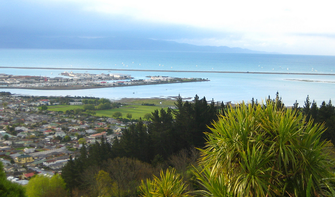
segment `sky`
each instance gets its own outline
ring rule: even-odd
[[[159,40],[173,41],[191,44],[209,46],[220,46],[237,47],[259,51],[289,54],[324,55],[335,55],[335,32],[333,4],[331,0],[308,1],[292,0],[271,1],[267,0],[228,0],[211,0],[201,1],[179,0],[159,1],[153,0],[33,0],[2,0],[0,4],[0,36],[10,39],[22,38],[27,39],[37,36],[51,38],[56,37],[92,39],[121,36]]]

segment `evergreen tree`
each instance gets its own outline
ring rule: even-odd
[[[310,102],[309,95],[307,95],[307,97],[303,107],[303,114],[306,115],[307,119],[311,118],[310,117],[310,109],[311,103]]]
[[[215,107],[213,101],[209,106],[205,98],[201,99],[196,95],[194,99],[193,104],[187,101],[183,103],[181,98],[179,97],[176,104],[177,110],[174,111],[176,120],[175,124],[175,128],[180,140],[179,144],[180,144],[179,150],[183,149],[187,149],[194,146],[197,147],[203,147],[205,142],[204,132],[211,132],[207,126],[211,124],[211,122],[217,120],[217,111]]]
[[[81,182],[80,181],[79,176],[80,178],[80,173],[76,165],[74,160],[73,159],[71,155],[70,158],[66,165],[63,167],[61,176],[66,184],[66,188],[70,191],[71,191],[76,188],[78,188]]]
[[[313,101],[310,109],[310,113],[311,119],[312,117],[315,121],[317,118],[318,112],[318,108],[316,103],[314,99]]]
[[[152,119],[151,117],[152,122],[148,125],[148,133],[149,133],[153,148],[153,155],[160,155],[165,159],[175,151],[176,147],[175,148],[176,144],[175,141],[177,137],[174,131],[174,123],[171,109],[169,107],[167,111],[163,109],[159,110],[161,111],[155,110],[152,114]]]
[[[299,103],[297,101],[297,99],[293,105],[293,109],[296,110],[298,109]]]

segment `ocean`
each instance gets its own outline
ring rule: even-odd
[[[335,97],[335,56],[317,56],[270,54],[239,54],[217,53],[185,52],[150,51],[125,51],[103,50],[39,50],[17,49],[0,49],[0,67],[22,67],[27,68],[32,67],[55,68],[60,69],[30,69],[0,68],[0,74],[28,75],[54,77],[60,77],[60,73],[65,71],[69,72],[112,73],[130,74],[136,79],[143,79],[147,76],[159,75],[175,77],[194,77],[207,78],[211,81],[201,82],[154,85],[121,87],[97,89],[65,90],[0,89],[0,91],[8,91],[15,94],[42,96],[87,96],[102,97],[114,100],[125,98],[173,97],[179,95],[185,98],[192,98],[197,94],[200,98],[205,97],[209,100],[238,103],[243,101],[248,102],[253,98],[261,102],[269,96],[274,98],[277,91],[286,105],[291,107],[296,100],[302,107],[308,94],[311,101],[315,100],[319,106],[323,100],[327,102]],[[245,73],[223,73],[191,72],[187,71],[236,71]],[[74,70],[75,68],[104,69],[126,69],[122,71],[94,70]],[[156,70],[155,72],[143,71],[131,71],[131,69]],[[252,72],[267,72],[272,74],[252,74]],[[167,72],[175,70],[185,71],[187,72]],[[318,74],[332,74],[330,75],[316,75]],[[312,75],[300,75],[302,73]]]

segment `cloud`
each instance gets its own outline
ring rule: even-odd
[[[335,33],[295,33],[297,34],[293,34],[291,35],[297,36],[312,37],[321,37],[326,38],[335,39]]]
[[[330,48],[334,48],[333,41],[335,33],[335,26],[331,24],[335,14],[332,9],[332,2],[325,0],[321,0],[317,2],[283,0],[279,1],[256,0],[252,1],[243,0],[229,1],[208,0],[204,1],[176,0],[164,1],[142,0],[124,0],[120,1],[98,0],[13,0],[9,1],[0,1],[0,36],[18,37],[41,36],[77,36],[88,39],[111,36],[136,37],[175,41],[200,45],[207,45],[249,48],[255,50],[260,50],[296,53],[304,52],[319,54],[319,51],[335,55]],[[313,45],[318,46],[318,51]]]

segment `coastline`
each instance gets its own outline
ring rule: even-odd
[[[126,87],[133,86],[141,86],[154,85],[167,84],[184,83],[197,82],[201,82],[210,81],[208,80],[202,79],[204,80],[192,80],[188,81],[170,82],[165,82],[161,81],[160,83],[156,83],[138,84],[125,85],[111,86],[50,86],[32,87],[0,87],[0,89],[21,89],[40,90],[72,90],[89,89],[108,88]]]

